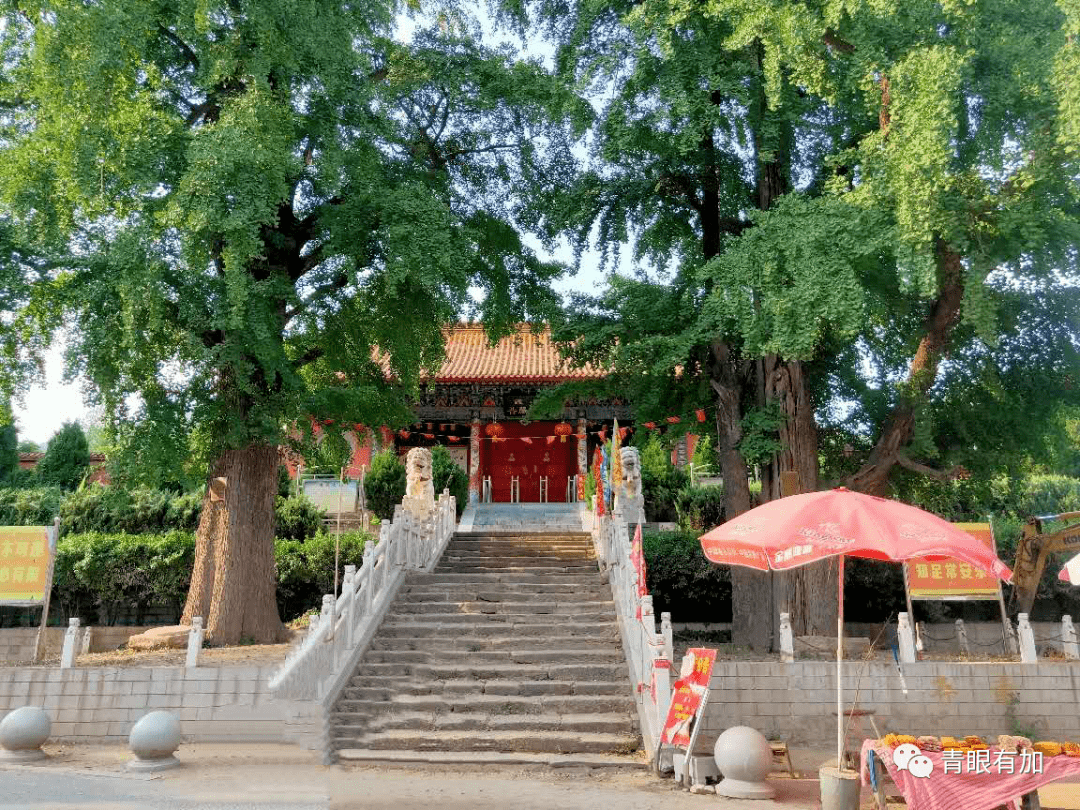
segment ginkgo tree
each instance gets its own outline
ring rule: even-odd
[[[4,383],[15,387],[33,370],[32,356],[64,325],[70,369],[88,377],[106,408],[145,444],[176,448],[179,434],[200,450],[205,478],[224,484],[206,491],[184,621],[202,615],[212,643],[273,642],[284,636],[274,597],[273,519],[280,445],[290,429],[314,416],[347,425],[403,420],[420,372],[442,358],[442,328],[471,307],[470,287],[484,291],[477,315],[495,331],[511,322],[542,319],[556,300],[546,286],[561,270],[522,246],[517,213],[523,193],[568,171],[568,146],[591,112],[540,66],[480,44],[468,16],[453,10],[420,19],[410,42],[393,37],[401,5],[377,0],[189,0],[104,4],[65,0],[23,0],[0,4],[0,271],[18,289],[4,294]],[[130,394],[139,394],[136,412],[124,411]]]
[[[639,259],[658,275],[614,279],[598,297],[581,297],[560,333],[580,360],[615,365],[653,416],[680,402],[713,400],[728,518],[752,506],[748,475],[758,465],[764,498],[779,496],[782,471],[798,472],[804,489],[818,486],[819,419],[842,394],[863,394],[855,415],[873,437],[846,484],[868,493],[886,494],[898,466],[944,478],[925,440],[944,384],[966,379],[955,366],[978,361],[983,377],[1018,367],[999,344],[1016,331],[1008,324],[1019,311],[1038,311],[1040,298],[1076,299],[1080,99],[1079,10],[1074,2],[782,1],[583,0],[574,3],[507,3],[506,16],[522,25],[535,24],[556,39],[562,73],[601,100],[590,165],[570,188],[552,188],[541,213],[551,233],[569,235],[580,249],[594,241],[613,251],[634,235]],[[833,623],[827,571],[789,576],[780,596],[803,633],[828,632]],[[734,578],[736,641],[762,644],[772,610],[752,572]],[[1062,379],[1077,362],[1074,350],[1033,370],[1041,354],[1026,359],[1032,371]],[[876,386],[854,384],[866,363],[882,372]],[[1076,323],[1052,325],[1075,348]]]

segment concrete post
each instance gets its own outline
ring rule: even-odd
[[[925,647],[923,639],[925,634],[925,627],[923,622],[916,622],[916,634],[915,639],[916,649],[919,654],[925,651]]]
[[[899,656],[901,663],[913,663],[917,661],[917,656],[913,633],[909,614],[905,612],[898,613],[898,625],[897,634],[899,649]]]
[[[65,633],[62,650],[60,668],[71,668],[74,664],[76,658],[78,646],[80,645],[80,619],[76,618],[69,618],[69,625]]]
[[[1034,637],[1027,613],[1018,613],[1018,633],[1020,646],[1021,662],[1031,664],[1037,663],[1038,659]]]
[[[1063,653],[1066,658],[1075,660],[1080,658],[1080,645],[1078,645],[1077,634],[1070,615],[1064,615],[1062,619],[1062,645]]]
[[[966,656],[970,656],[970,647],[963,619],[957,619],[955,623],[958,643],[960,653]]]
[[[80,654],[85,655],[89,654],[91,650],[92,640],[92,627],[86,627],[82,636]]]
[[[1018,641],[1016,630],[1011,620],[1006,618],[1003,625],[1005,632],[1005,654],[1019,656],[1020,652],[1019,639]]]
[[[193,617],[191,628],[189,632],[186,661],[186,668],[194,668],[198,666],[204,639],[204,630],[202,617]]]
[[[793,638],[793,632],[790,617],[790,613],[784,612],[780,612],[780,642],[781,662],[790,663],[794,661]]]

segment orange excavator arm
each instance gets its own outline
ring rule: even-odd
[[[1014,616],[1019,613],[1031,613],[1039,584],[1048,555],[1059,552],[1080,551],[1080,524],[1074,524],[1050,533],[1043,533],[1043,524],[1052,521],[1067,521],[1080,519],[1080,512],[1070,512],[1057,515],[1032,517],[1025,525],[1016,552],[1016,557],[1013,569],[1013,590],[1010,602],[1010,615]]]

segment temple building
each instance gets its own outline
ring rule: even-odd
[[[402,456],[415,447],[445,446],[456,461],[469,475],[471,501],[512,502],[565,502],[579,499],[594,449],[611,436],[615,419],[622,428],[631,427],[631,414],[625,402],[617,398],[602,400],[592,396],[568,402],[558,420],[531,421],[526,417],[535,398],[543,390],[568,381],[603,378],[604,371],[592,368],[571,368],[560,355],[547,329],[535,333],[526,324],[491,347],[481,325],[461,324],[449,330],[446,341],[446,359],[437,373],[423,380],[419,399],[412,408],[416,422],[395,432],[387,428],[361,429],[345,435],[354,449],[346,475],[358,479],[374,453],[391,446]]]

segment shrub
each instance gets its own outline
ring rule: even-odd
[[[201,508],[201,494],[194,492],[176,495],[164,490],[145,488],[125,489],[120,487],[92,484],[66,496],[60,506],[61,532],[68,533],[99,532],[112,533],[154,533],[172,531],[192,531],[196,529]]]
[[[643,547],[647,570],[647,585],[652,596],[656,615],[666,611],[671,613],[674,621],[685,622],[722,622],[731,620],[731,587],[729,567],[714,565],[705,557],[698,539],[700,532],[680,530],[669,532],[646,532],[643,536]]]
[[[89,445],[82,427],[72,421],[64,424],[50,440],[46,451],[36,468],[39,479],[45,484],[57,486],[70,490],[75,489],[83,479],[89,467]]]
[[[675,505],[680,528],[701,531],[706,531],[724,522],[724,498],[723,487],[719,485],[709,485],[707,486],[687,486],[678,493]]]
[[[324,532],[320,532],[302,541],[293,539],[279,538],[275,540],[275,553],[278,579],[277,596],[279,612],[283,619],[299,616],[311,609],[320,607],[322,596],[333,592],[334,577],[335,535]],[[340,536],[339,578],[346,564],[361,566],[364,546],[375,538],[363,532],[343,532]]]
[[[651,521],[666,522],[676,522],[679,518],[677,503],[681,492],[688,486],[689,478],[685,472],[669,464],[665,467],[651,466],[647,468],[643,465],[642,474],[642,486],[646,515]]]
[[[0,525],[51,525],[55,517],[59,516],[66,493],[58,487],[36,487],[27,489],[8,489],[0,490]]]
[[[279,496],[276,500],[276,526],[275,533],[277,537],[302,541],[317,534],[321,530],[324,512],[304,496],[296,496],[284,498]]]
[[[1039,515],[1057,514],[1073,511],[1080,511],[1080,479],[1061,475],[1032,475],[1024,480],[1017,500],[1016,509],[1017,517],[1024,519]]]
[[[447,449],[442,446],[435,446],[432,451],[432,463],[433,483],[436,499],[444,489],[448,489],[450,494],[456,498],[456,508],[458,518],[463,513],[468,501],[468,474],[455,462]]]
[[[370,468],[365,478],[365,494],[367,508],[374,512],[380,519],[392,519],[394,507],[401,503],[406,491],[406,468],[391,449],[373,455]]]
[[[174,531],[161,534],[87,533],[69,535],[61,538],[55,566],[54,588],[63,615],[87,616],[93,610],[98,623],[111,625],[130,609],[135,609],[135,622],[140,624],[146,608],[150,606],[169,606],[178,618],[188,589],[194,555],[194,536],[187,532]]]

